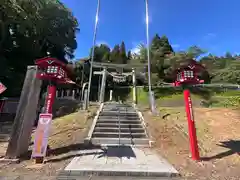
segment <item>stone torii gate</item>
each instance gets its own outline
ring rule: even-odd
[[[127,79],[124,79],[128,76],[132,76],[133,92],[133,103],[136,104],[137,104],[137,98],[136,79],[136,69],[139,68],[143,68],[144,66],[144,64],[137,64],[133,65],[129,64],[122,64],[104,63],[94,62],[93,65],[93,67],[97,68],[101,68],[104,70],[100,71],[95,71],[94,74],[97,75],[102,75],[101,87],[100,91],[99,102],[100,103],[104,102],[105,92],[107,75],[111,75],[113,78],[118,79],[121,83],[121,81],[123,82]],[[122,71],[122,72],[119,73],[115,72],[111,73],[107,71],[109,68],[114,69],[121,69]],[[123,72],[123,68],[124,69],[132,70],[130,71],[132,72]]]

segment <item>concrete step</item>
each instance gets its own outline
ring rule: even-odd
[[[119,132],[119,131],[123,133],[127,132],[128,134],[129,132],[136,133],[145,133],[144,129],[142,128],[120,128],[120,131],[119,128],[118,127],[114,128],[98,127],[97,126],[94,130],[94,132],[115,132],[115,133]]]
[[[94,127],[98,127],[111,128],[118,128],[119,126],[119,124],[114,123],[110,122],[112,123],[105,123],[97,122],[96,126]],[[120,124],[120,128],[142,128],[142,125],[140,124]]]
[[[103,116],[101,115],[97,118],[102,119],[121,119],[134,120],[140,120],[140,118],[139,117],[135,117],[123,116]]]
[[[137,112],[132,108],[103,108],[102,111],[111,111],[109,112],[113,111],[118,112],[118,111],[127,112],[133,112],[131,113]]]
[[[97,122],[102,123],[112,123],[119,124],[120,121],[120,124],[141,124],[141,121],[137,120],[119,120],[111,119],[113,120],[109,119],[98,119]]]
[[[89,175],[91,178],[91,180],[151,180],[155,179],[160,180],[182,180],[182,178],[166,177],[159,177],[155,178],[151,177],[143,177],[139,176],[129,177],[129,174],[127,172],[123,173],[122,172],[122,176],[117,176],[115,175],[119,173],[112,173],[112,175],[113,176],[109,176],[111,173],[107,172],[102,173],[104,172],[101,171],[92,173],[85,173],[87,172],[76,174],[78,175],[72,175],[73,172],[69,173],[71,174],[69,176],[67,171],[67,173],[63,171],[58,175],[58,176],[56,180],[89,180]],[[5,180],[9,180],[11,179],[7,179]],[[84,174],[84,176],[81,175]],[[105,175],[105,176],[102,175],[106,174]],[[101,176],[98,175],[100,174]],[[128,176],[126,176],[127,174]]]
[[[108,132],[93,132],[92,136],[93,138],[95,137],[99,137],[99,138],[101,137],[106,138],[104,137],[109,138],[120,138],[118,137],[123,138],[146,138],[146,134],[144,133],[122,133],[118,134],[120,133]]]
[[[104,117],[106,118],[102,117],[100,117],[99,116],[98,121],[105,120],[118,121],[116,122],[123,121],[128,121],[132,122],[136,121],[137,122],[141,122],[140,119],[134,119],[120,118],[116,118]]]
[[[111,111],[103,111],[99,113],[101,114],[99,115],[106,116],[129,116],[138,117],[138,114],[135,112],[133,112],[129,113],[131,112],[128,113],[124,111],[125,112]]]
[[[140,146],[149,147],[149,139],[147,138],[139,138],[135,139],[129,138],[103,138],[93,137],[95,138],[91,138],[91,143],[94,145],[116,145],[120,144],[125,145],[136,145]]]

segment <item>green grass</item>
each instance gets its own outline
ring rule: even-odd
[[[215,96],[221,96],[225,97],[232,96],[240,96],[240,89],[239,91],[237,90],[230,90],[228,91],[217,93],[216,92]]]
[[[215,107],[222,107],[229,108],[236,107],[240,107],[240,91],[232,90],[227,90],[229,91],[215,93],[208,99],[204,99],[202,95],[194,93],[196,94],[191,93],[191,97],[193,101],[195,100],[200,101],[202,100],[204,104],[203,107],[210,107],[208,108]],[[164,91],[158,91],[154,94],[156,94],[155,98],[156,102],[160,107],[161,103],[168,102],[174,103],[175,102],[183,101],[183,94],[181,91],[177,91],[174,93],[175,92],[169,90],[169,95],[166,90],[162,90]],[[137,94],[138,104],[145,105],[149,104],[148,92],[146,91],[142,88],[137,88]],[[132,91],[129,96],[132,100]],[[185,103],[181,104],[184,105],[184,104]]]

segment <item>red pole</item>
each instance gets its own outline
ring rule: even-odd
[[[192,107],[192,103],[191,99],[190,92],[187,88],[185,91],[184,89],[184,96],[186,111],[186,113],[188,121],[188,128],[189,134],[190,148],[193,160],[200,160],[198,145],[197,140],[195,124],[194,119],[193,111]]]
[[[54,101],[56,94],[56,86],[52,84],[50,84],[49,86],[48,84],[47,97],[46,95],[45,106],[45,113],[53,114],[52,113],[52,109]],[[38,163],[43,163],[44,159],[44,157],[36,157],[35,162]],[[49,149],[48,145],[47,148],[48,149]]]
[[[52,113],[52,109],[54,101],[56,94],[56,86],[54,85],[48,85],[47,98],[46,96],[45,105],[45,113],[50,113],[50,114]]]

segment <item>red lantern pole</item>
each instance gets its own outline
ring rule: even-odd
[[[53,105],[56,94],[56,85],[54,84],[50,81],[50,83],[47,88],[47,95],[45,101],[45,113],[48,114],[52,114]],[[48,137],[45,135],[44,137],[44,132],[48,130],[50,128],[45,125],[44,127],[44,125],[40,123],[38,126],[37,133],[38,131],[38,136],[41,136],[38,141],[35,142],[36,145],[36,147],[38,142],[42,145],[44,141],[43,142],[43,137],[47,145]],[[44,155],[42,156],[43,155],[35,157],[35,162],[38,163],[43,163],[44,159]],[[48,146],[43,146],[46,147],[46,151],[48,151]],[[45,151],[44,149],[43,153]],[[50,123],[49,121],[48,123]],[[51,116],[52,118],[52,115]],[[49,127],[49,124],[48,125]]]
[[[186,111],[186,113],[188,121],[188,128],[189,134],[190,148],[192,156],[192,159],[197,161],[200,160],[199,153],[198,145],[197,140],[195,124],[194,119],[193,111],[192,107],[192,103],[190,95],[190,91],[187,89],[185,90],[184,91],[184,96]]]
[[[50,114],[52,113],[52,109],[54,101],[56,94],[56,86],[52,84],[50,84],[48,85],[47,96],[45,102],[45,113],[50,113]]]

